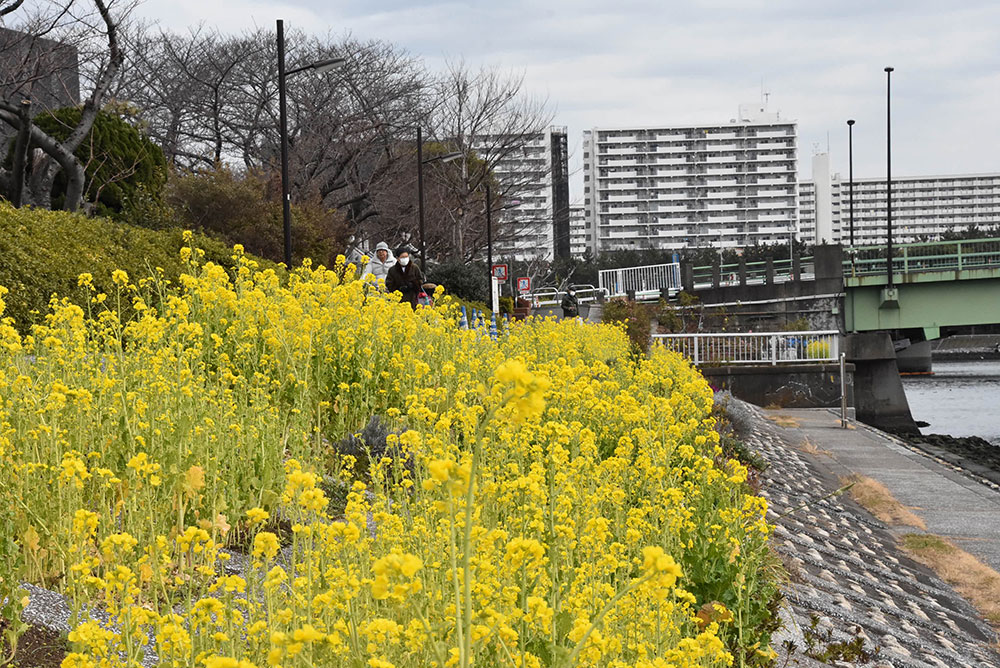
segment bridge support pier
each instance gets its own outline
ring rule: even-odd
[[[854,395],[857,419],[874,427],[895,433],[916,435],[919,431],[912,417],[899,375],[895,352],[888,332],[867,332],[848,335],[845,342],[846,358],[855,365],[854,382]]]

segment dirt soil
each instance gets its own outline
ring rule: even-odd
[[[31,626],[20,638],[14,660],[10,665],[14,668],[58,668],[65,657],[68,649],[65,638],[59,633],[35,626]],[[9,646],[0,640],[0,657],[5,658],[9,655]]]

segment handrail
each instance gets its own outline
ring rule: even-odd
[[[695,364],[761,364],[775,365],[785,363],[826,363],[839,361],[840,333],[836,330],[816,330],[755,333],[706,333],[684,334],[655,334],[652,338],[689,359]]]
[[[901,271],[904,275],[916,271],[920,272],[937,271],[961,271],[972,268],[1000,267],[1000,238],[926,242],[899,245],[894,248],[892,263],[893,274]],[[854,276],[878,274],[886,272],[886,245],[850,248],[846,250],[847,257],[844,261],[845,274]]]

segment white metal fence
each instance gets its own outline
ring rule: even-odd
[[[630,292],[634,292],[637,300],[658,298],[662,289],[666,288],[672,296],[681,290],[681,279],[679,262],[663,264],[604,270],[599,271],[599,285],[609,297],[623,296]]]
[[[533,307],[552,306],[560,306],[567,291],[560,291],[554,287],[543,287],[526,296],[532,303]],[[601,288],[595,288],[590,285],[574,285],[573,287],[579,304],[595,302],[600,300],[602,293]]]
[[[835,330],[823,331],[812,331],[751,333],[653,334],[654,342],[658,341],[668,348],[680,353],[697,364],[747,364],[816,363],[835,362],[839,360],[840,346],[840,333]]]

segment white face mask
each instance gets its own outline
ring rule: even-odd
[[[409,257],[402,257],[404,258],[399,258],[399,261],[400,265],[404,266],[404,267],[408,265],[410,260]]]

